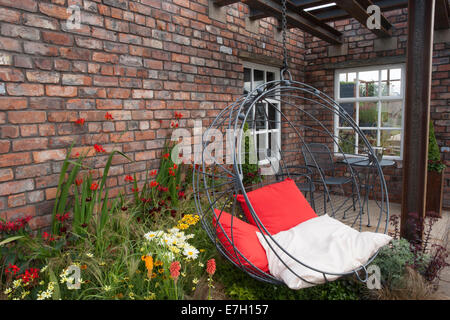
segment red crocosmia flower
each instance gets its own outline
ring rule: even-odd
[[[5,272],[5,274],[12,274],[14,277],[16,274],[16,273],[20,272],[20,268],[15,265],[12,265],[10,262],[9,265],[6,269]]]
[[[80,186],[82,184],[83,180],[84,179],[75,179],[75,182],[77,186]]]
[[[177,281],[178,277],[179,277],[180,273],[181,266],[179,261],[176,261],[172,262],[169,269],[170,271],[171,278],[175,281]]]
[[[177,164],[174,164],[173,167],[174,171],[175,170],[178,168]]]
[[[181,119],[183,116],[181,113],[175,112],[174,115],[176,119]]]
[[[207,273],[211,276],[214,275],[214,274],[216,270],[216,265],[214,257],[213,259],[208,260],[207,263],[206,269]]]
[[[156,176],[157,174],[157,170],[152,170],[150,173],[151,176]]]
[[[114,119],[111,113],[107,112],[106,111],[105,118],[107,120],[113,120]]]
[[[131,191],[134,192],[138,192],[139,190],[139,188],[132,188]]]
[[[98,189],[99,185],[96,183],[92,183],[90,189],[94,191]]]
[[[168,159],[169,157],[169,153],[167,153],[162,156],[164,159]]]
[[[151,181],[150,184],[151,187],[153,188],[157,186],[158,186],[159,183],[155,181]]]
[[[85,119],[84,118],[80,118],[75,121],[77,123],[75,124],[83,125],[85,121]]]
[[[79,157],[80,156],[79,152],[76,152],[74,155],[74,157]]]
[[[67,213],[63,215],[59,214],[56,214],[56,219],[60,221],[61,222],[63,222],[69,218],[69,213]]]
[[[178,195],[180,199],[185,197],[185,193],[183,191],[179,191],[181,192],[178,192]]]
[[[94,147],[95,151],[100,153],[101,152],[106,152],[102,146],[97,144],[95,144]]]
[[[128,174],[125,178],[125,181],[128,182],[132,182],[133,181],[133,177],[129,175]]]

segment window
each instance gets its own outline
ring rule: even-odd
[[[276,99],[268,99],[256,104],[249,116],[247,121],[256,145],[259,163],[262,164],[266,163],[272,158],[279,158],[279,151],[281,143],[281,136],[280,113],[275,110],[280,110],[280,101]],[[252,63],[244,63],[244,86],[243,91],[246,95],[259,86],[269,81],[279,80],[281,69]]]
[[[405,69],[403,65],[388,66],[343,70],[336,71],[335,84],[336,100],[362,130],[373,147],[384,147],[384,157],[394,159],[401,159],[403,154],[402,150],[403,128],[404,90]],[[341,150],[347,154],[359,154],[364,151],[361,143],[345,119],[335,115],[335,134],[339,139]],[[335,145],[335,152],[339,151]]]

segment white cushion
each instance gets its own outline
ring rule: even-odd
[[[264,237],[261,233],[257,232],[258,238],[266,252],[269,264],[270,273],[279,280],[283,281],[292,289],[299,289],[314,286],[302,280],[298,276],[315,284],[320,284],[325,282],[323,274],[306,267],[289,257],[280,247],[304,264],[321,271],[338,274],[347,273],[363,265],[382,247],[387,245],[393,238],[382,233],[360,232],[327,215],[324,215],[304,222],[288,230],[280,232],[273,236],[279,247],[267,236]],[[339,276],[326,275],[328,281],[336,280]],[[271,242],[272,250],[267,241]]]

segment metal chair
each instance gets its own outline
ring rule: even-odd
[[[351,183],[352,189],[352,193],[353,209],[356,210],[354,195],[354,190],[353,179],[350,177],[336,176],[336,173],[332,153],[326,144],[318,143],[310,143],[302,146],[302,152],[304,156],[306,167],[314,169],[316,176],[320,175],[323,177],[312,181],[315,183],[326,184],[327,187],[338,186],[341,188],[343,196],[345,196],[345,192],[343,186],[346,184]],[[324,210],[326,213],[326,203],[331,200],[329,192],[324,192]],[[343,218],[345,218],[346,211],[345,210]]]

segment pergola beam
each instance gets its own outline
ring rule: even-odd
[[[363,0],[359,2],[355,0],[335,0],[336,4],[342,9],[348,12],[350,16],[351,16],[361,23],[362,25],[366,26],[368,20],[370,16],[367,12],[367,8],[374,3],[370,0]],[[380,29],[375,28],[370,30],[375,34],[380,37],[390,37],[392,33],[391,32],[392,25],[388,21],[382,14]]]
[[[424,223],[426,198],[427,171],[431,90],[433,47],[433,31],[435,11],[435,0],[409,0],[408,11],[408,31],[406,77],[405,110],[405,121],[403,148],[404,148],[402,201],[401,222],[400,229],[402,237],[412,241],[421,240],[422,236],[417,229],[417,223]]]
[[[217,7],[221,7],[233,4],[239,2],[241,2],[241,0],[213,0],[214,5]]]
[[[436,8],[435,25],[435,29],[446,29],[450,28],[450,21],[449,17],[450,11],[448,0],[436,0]]]
[[[346,11],[335,6],[331,7],[315,10],[311,12],[311,13],[321,20],[325,22],[329,22],[344,19],[351,18],[351,15]],[[378,1],[373,1],[374,4],[379,6],[382,11],[386,11],[398,9],[405,8],[409,5],[407,0],[380,0]]]
[[[262,11],[252,8],[250,8],[249,17],[249,19],[253,21],[256,20],[262,19],[271,16],[266,12]]]
[[[337,34],[322,26],[315,23],[301,15],[297,12],[293,12],[292,10],[287,10],[287,23],[291,26],[298,28],[307,32],[321,39],[333,44],[342,44],[341,36]],[[282,13],[282,6],[278,3],[271,0],[242,0],[242,2],[246,4],[251,8],[264,12],[278,19],[281,19]]]

